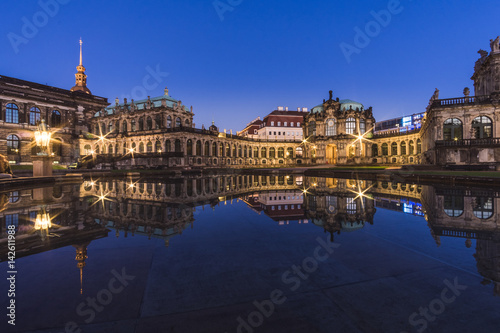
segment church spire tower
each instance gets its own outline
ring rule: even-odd
[[[87,80],[87,76],[85,73],[85,68],[82,63],[82,45],[83,43],[81,37],[79,42],[80,46],[80,60],[79,65],[75,68],[77,68],[77,72],[75,75],[76,81],[75,86],[70,90],[73,91],[80,91],[89,94],[91,94],[90,90],[88,89],[86,84]]]

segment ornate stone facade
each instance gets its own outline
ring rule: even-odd
[[[491,43],[492,50],[490,54],[480,49],[481,58],[476,63],[473,79],[476,92],[475,96],[469,96],[470,88],[465,88],[463,97],[444,99],[431,98],[426,114],[426,118],[421,130],[422,146],[425,158],[422,163],[441,165],[484,165],[498,168],[500,159],[500,66],[499,37]]]

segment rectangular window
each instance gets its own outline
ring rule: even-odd
[[[281,122],[278,122],[278,126],[281,126]]]
[[[293,127],[294,126],[294,122],[291,122],[290,126]]]
[[[286,127],[287,126],[287,122],[284,122],[284,126]]]

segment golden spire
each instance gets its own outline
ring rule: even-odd
[[[82,45],[83,43],[81,37],[79,42],[80,44],[80,61],[79,66],[83,66],[82,63]]]
[[[83,294],[83,269],[86,265],[85,260],[88,258],[87,253],[87,249],[88,243],[80,245],[73,245],[76,249],[76,255],[75,259],[77,262],[77,268],[79,268],[80,272],[80,294]]]
[[[80,38],[79,42],[80,46],[80,58],[79,65],[75,68],[77,69],[77,73],[75,75],[76,82],[74,87],[70,89],[72,92],[76,91],[80,91],[89,94],[91,94],[90,90],[87,88],[86,84],[87,76],[85,73],[85,67],[83,66],[82,57],[83,59],[82,52],[82,46],[83,42],[81,38]]]

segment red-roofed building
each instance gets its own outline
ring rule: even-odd
[[[262,123],[263,123],[259,116],[258,118],[257,118],[248,124],[246,126],[242,131],[238,132],[237,133],[238,136],[241,136],[258,139],[258,131],[261,127]]]
[[[303,134],[302,125],[305,117],[308,113],[308,108],[300,108],[296,111],[289,111],[288,108],[278,107],[278,110],[273,111],[263,119],[259,129],[258,130],[258,138],[265,140],[296,141],[303,141]]]

